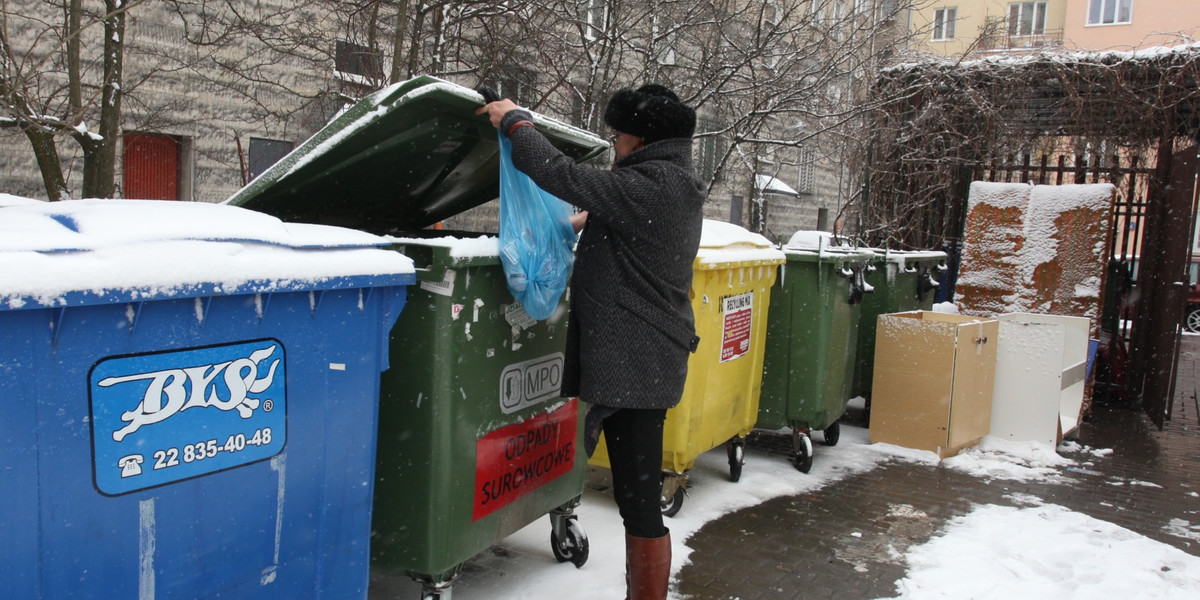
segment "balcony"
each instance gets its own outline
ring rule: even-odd
[[[1006,31],[995,31],[982,35],[976,49],[981,52],[1001,52],[1030,51],[1048,48],[1057,48],[1063,46],[1063,29],[1057,29],[1024,35],[1011,34]]]

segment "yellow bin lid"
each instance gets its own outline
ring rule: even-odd
[[[786,262],[786,256],[778,247],[770,242],[766,237],[730,223],[706,219],[703,223],[701,242],[694,265],[694,269],[710,269],[762,265],[778,265]]]

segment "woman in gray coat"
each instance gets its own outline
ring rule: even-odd
[[[479,109],[512,141],[514,165],[546,191],[587,211],[572,277],[563,396],[577,396],[589,404],[587,435],[592,440],[604,430],[614,483],[614,494],[626,532],[628,598],[665,599],[670,575],[670,539],[660,511],[663,426],[666,410],[679,403],[687,373],[688,356],[697,345],[690,296],[694,261],[700,241],[705,190],[692,165],[692,137],[696,123],[695,112],[666,87],[652,84],[615,92],[605,109],[605,123],[614,130],[615,163],[609,172],[580,166],[553,147],[532,125],[532,115],[505,99]]]

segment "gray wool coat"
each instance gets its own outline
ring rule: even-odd
[[[705,190],[693,166],[690,137],[655,141],[625,156],[609,172],[579,165],[556,149],[532,127],[520,127],[511,135],[513,164],[546,191],[589,212],[587,223],[580,236],[570,287],[570,314],[562,394],[604,407],[669,409],[679,403],[687,373],[688,357],[697,344],[690,295],[694,262],[701,236]],[[515,110],[505,115],[500,129],[507,132],[513,123],[532,119],[527,111]]]

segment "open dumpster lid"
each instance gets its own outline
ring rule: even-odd
[[[499,152],[497,132],[486,117],[473,114],[485,101],[476,91],[427,75],[387,87],[359,101],[225,202],[266,213],[287,221],[345,226],[381,234],[421,229],[499,196]],[[603,153],[609,144],[591,133],[536,114],[533,123],[560,150],[579,162]]]

